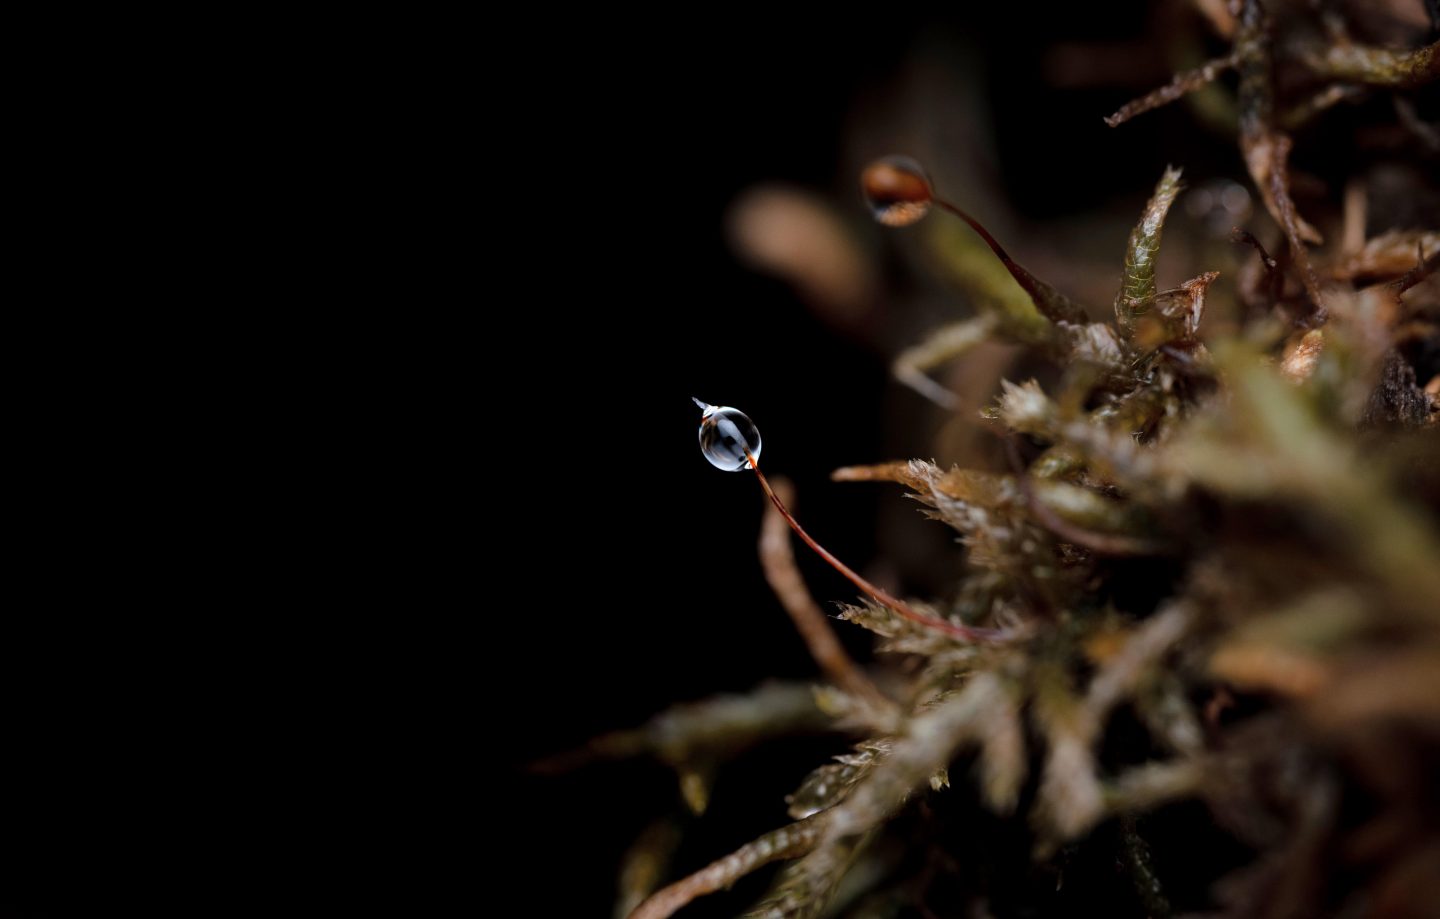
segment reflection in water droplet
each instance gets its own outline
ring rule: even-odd
[[[1223,186],[1220,197],[1223,206],[1230,214],[1238,216],[1248,216],[1251,206],[1249,193],[1243,186],[1234,182],[1228,182]]]
[[[874,218],[885,226],[900,227],[916,223],[928,213],[933,197],[930,180],[918,162],[908,157],[895,155],[882,158],[868,165],[861,176],[862,192]]]
[[[761,450],[761,438],[757,428],[746,415],[732,407],[702,405],[704,412],[699,431],[699,440],[703,455],[716,467],[726,471],[738,471],[749,468],[746,451],[758,462]]]
[[[1204,220],[1209,216],[1215,204],[1214,197],[1210,190],[1204,187],[1192,189],[1185,197],[1185,203],[1188,214],[1196,220]]]
[[[1251,214],[1252,209],[1250,193],[1241,185],[1228,179],[1220,178],[1205,182],[1186,194],[1185,203],[1188,215],[1213,236],[1217,238],[1228,236],[1232,228],[1245,222]]]

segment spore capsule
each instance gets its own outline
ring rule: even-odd
[[[921,220],[929,211],[934,196],[929,178],[919,163],[909,157],[892,155],[874,161],[862,172],[861,183],[863,195],[875,219],[882,224],[892,227],[908,226]]]

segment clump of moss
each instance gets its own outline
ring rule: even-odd
[[[1423,915],[1440,897],[1440,591],[1440,237],[1435,227],[1382,226],[1374,213],[1327,248],[1294,204],[1287,164],[1295,128],[1342,97],[1416,88],[1437,78],[1436,47],[1371,49],[1351,39],[1336,16],[1286,8],[1274,18],[1248,0],[1215,19],[1233,50],[1112,116],[1115,125],[1237,69],[1238,147],[1282,242],[1274,256],[1248,231],[1238,229],[1232,257],[1173,287],[1163,287],[1155,264],[1167,215],[1182,187],[1180,169],[1165,170],[1116,264],[1117,294],[1107,313],[1072,301],[1005,258],[1002,272],[957,255],[949,267],[987,308],[901,355],[896,376],[948,405],[925,371],[987,340],[1018,342],[1058,365],[1054,383],[1008,382],[980,421],[1003,447],[1000,468],[945,468],[920,460],[838,470],[837,479],[898,482],[967,546],[968,569],[949,602],[923,608],[984,638],[972,641],[872,602],[845,608],[841,618],[877,634],[886,666],[864,673],[820,633],[776,515],[767,524],[766,571],[831,680],[819,689],[778,686],[671,711],[642,729],[597,740],[592,755],[656,754],[677,768],[692,806],[703,809],[705,777],[736,750],[792,730],[851,733],[854,752],[817,768],[788,801],[793,822],[658,890],[675,833],[651,831],[628,859],[622,915],[658,919],[772,861],[789,862],[752,915],[1030,915],[1068,908],[1064,886],[1109,885],[1114,915],[1210,911],[1232,916]]]

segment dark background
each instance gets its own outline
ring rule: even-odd
[[[957,126],[995,135],[994,189],[1027,222],[1074,215],[1116,198],[1133,211],[1167,161],[1201,173],[1239,175],[1239,156],[1222,139],[1197,152],[1194,124],[1178,107],[1133,123],[1123,145],[1100,118],[1165,77],[1142,66],[1133,83],[1059,91],[1045,82],[1045,56],[1055,42],[1141,42],[1154,26],[1146,4],[1095,5],[1018,5],[943,19],[910,19],[898,8],[847,21],[728,17],[677,30],[670,41],[619,38],[588,59],[577,85],[558,90],[547,170],[569,203],[526,240],[555,269],[535,278],[533,342],[522,343],[537,377],[570,393],[557,404],[536,406],[523,477],[528,504],[513,546],[516,559],[553,563],[537,581],[520,584],[492,568],[524,601],[485,616],[501,625],[486,654],[503,696],[482,701],[479,734],[487,755],[512,768],[498,785],[477,790],[482,809],[497,804],[514,845],[501,860],[557,915],[603,915],[611,908],[618,858],[643,826],[677,806],[675,777],[652,762],[604,765],[558,779],[526,775],[523,764],[607,730],[633,726],[672,703],[748,688],[769,677],[809,678],[815,667],[764,583],[754,551],[763,498],[751,475],[720,473],[700,457],[692,396],[746,410],[763,432],[765,467],[797,481],[802,522],[833,552],[863,569],[876,555],[875,519],[880,506],[909,507],[896,489],[831,484],[827,473],[836,466],[896,458],[908,424],[939,425],[888,379],[889,352],[818,322],[785,283],[747,271],[725,243],[726,206],[755,182],[778,180],[818,192],[869,233],[850,160],[891,151],[884,136],[867,135],[853,112],[886,97],[919,47],[967,56],[990,124]],[[744,758],[720,775],[710,813],[692,828],[678,867],[689,872],[785,820],[783,798],[811,767],[844,748],[833,740],[788,743]],[[854,589],[808,556],[800,559],[815,595],[826,605],[854,598]],[[689,907],[696,916],[733,914],[758,890]],[[864,650],[870,641],[841,625],[850,646]],[[502,727],[485,726],[498,709]]]

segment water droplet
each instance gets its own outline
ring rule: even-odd
[[[758,462],[761,450],[761,438],[757,428],[746,415],[732,407],[707,405],[695,400],[704,410],[699,430],[699,440],[703,455],[716,467],[726,471],[738,471],[749,468],[746,451]]]
[[[862,172],[861,185],[863,194],[875,219],[886,226],[901,227],[916,223],[928,213],[933,197],[931,183],[923,168],[916,160],[905,156],[893,155],[874,161]]]

